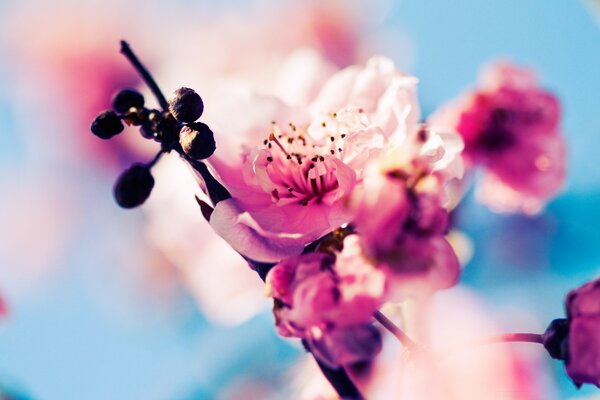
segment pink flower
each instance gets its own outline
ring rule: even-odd
[[[465,140],[465,158],[468,167],[483,166],[484,175],[476,194],[479,200],[498,212],[522,212],[528,214],[538,213],[549,199],[556,195],[563,186],[565,177],[565,144],[560,132],[560,106],[556,97],[551,93],[539,87],[533,72],[507,63],[499,63],[490,66],[484,70],[478,87],[438,110],[430,119],[433,126],[445,129],[455,129]]]
[[[371,162],[365,174],[362,190],[354,191],[351,204],[355,214],[354,224],[363,241],[366,253],[375,260],[386,274],[390,284],[390,296],[395,300],[399,300],[406,295],[427,294],[437,289],[449,287],[456,282],[459,272],[459,263],[456,255],[444,236],[447,229],[447,211],[444,207],[445,199],[445,182],[461,172],[459,152],[463,148],[459,138],[446,137],[445,142],[434,133],[421,126],[411,134],[402,147],[392,149],[386,154]],[[436,137],[440,146],[432,148],[431,143]]]
[[[8,309],[6,304],[1,296],[0,297],[0,318],[2,318],[6,316],[8,312]]]
[[[339,72],[326,82],[318,96],[305,107],[293,108],[271,96],[247,95],[244,102],[230,105],[221,110],[224,114],[208,121],[215,132],[219,145],[210,163],[218,177],[231,193],[234,198],[218,203],[211,219],[212,227],[239,252],[253,259],[261,261],[278,261],[286,256],[299,254],[304,246],[353,219],[344,201],[361,182],[364,168],[368,160],[393,143],[401,143],[418,120],[418,107],[416,101],[416,80],[395,70],[391,61],[383,58],[373,58],[364,66],[353,66]]]
[[[565,364],[568,375],[578,385],[585,383],[590,383],[600,387],[600,279],[596,279],[570,292],[567,297],[566,306],[569,323],[568,344],[568,356]]]
[[[275,299],[274,312],[279,333],[284,336],[294,336],[306,339],[308,345],[316,356],[328,365],[335,366],[367,360],[375,356],[381,348],[379,333],[369,325],[373,314],[381,305],[385,288],[384,274],[375,268],[364,258],[356,235],[351,235],[344,239],[343,250],[336,255],[328,253],[311,253],[287,259],[281,262],[272,269],[267,276],[267,294]]]
[[[285,336],[305,337],[312,327],[335,326],[351,326],[370,322],[373,314],[381,304],[385,288],[385,282],[383,274],[370,264],[362,255],[357,236],[353,234],[344,240],[344,248],[337,256],[327,253],[311,253],[286,259],[275,266],[267,276],[267,294],[275,299],[275,312],[279,333]]]
[[[416,305],[418,312],[415,316],[408,304],[401,308],[403,327],[412,337],[432,352],[417,353],[407,349],[388,333],[383,333],[384,351],[370,363],[369,368],[363,368],[356,372],[349,368],[351,378],[365,397],[371,400],[406,399],[418,400],[429,399],[451,399],[470,400],[491,399],[536,400],[557,398],[557,389],[550,378],[545,356],[536,349],[518,348],[507,346],[482,346],[477,344],[480,338],[499,333],[497,323],[493,320],[489,309],[476,294],[460,286],[439,294],[426,304]],[[329,394],[332,390],[315,365],[310,375],[308,370],[302,376],[302,389],[306,388],[299,399],[333,399],[338,397]]]

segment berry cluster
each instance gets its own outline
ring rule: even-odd
[[[143,95],[133,89],[124,89],[117,93],[112,102],[112,110],[105,110],[97,116],[92,123],[91,128],[92,133],[101,139],[108,140],[124,131],[124,123],[130,126],[138,126],[142,136],[160,143],[161,147],[155,159],[148,163],[136,163],[122,173],[119,177],[114,187],[114,195],[117,202],[122,208],[133,208],[143,204],[150,194],[154,185],[154,179],[151,173],[151,169],[161,155],[174,150],[188,160],[200,160],[210,157],[216,149],[213,132],[206,124],[197,121],[203,113],[204,105],[201,97],[194,90],[183,87],[176,90],[168,102],[168,109],[159,110],[146,108]]]

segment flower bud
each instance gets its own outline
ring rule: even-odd
[[[544,347],[548,352],[552,358],[562,360],[568,360],[568,343],[569,323],[567,319],[555,319],[549,325],[542,337]]]
[[[196,121],[202,114],[204,109],[204,105],[201,97],[192,89],[183,87],[176,90],[169,101],[169,110],[178,122],[183,123],[190,123]]]
[[[123,131],[124,127],[118,115],[112,111],[104,111],[95,118],[91,125],[91,130],[93,134],[102,139],[109,139]]]
[[[122,113],[128,112],[132,108],[137,109],[141,109],[144,105],[144,97],[138,92],[134,90],[130,89],[123,89],[117,93],[112,102],[114,108],[117,112]]]
[[[149,196],[154,186],[154,179],[151,174],[149,169],[146,165],[140,164],[135,164],[123,172],[118,179],[114,187],[114,196],[118,204],[124,208],[133,208],[139,206],[144,203]]]
[[[183,150],[189,157],[195,160],[201,160],[210,157],[216,149],[216,146],[213,133],[207,125],[203,123],[193,123],[181,128],[179,140]]]

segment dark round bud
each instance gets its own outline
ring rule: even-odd
[[[151,174],[149,168],[143,164],[135,164],[122,173],[115,184],[114,189],[114,196],[118,204],[124,208],[133,208],[139,206],[144,203],[149,196],[154,186],[154,179]]]
[[[132,108],[137,109],[141,109],[144,105],[144,97],[138,92],[134,90],[130,89],[123,89],[117,93],[113,99],[113,107],[117,112],[122,113],[128,112]]]
[[[192,89],[183,87],[176,90],[169,101],[169,110],[178,122],[183,123],[190,123],[196,121],[202,114],[204,109],[204,105],[201,97]]]
[[[568,352],[568,344],[569,322],[567,319],[555,319],[550,324],[542,336],[543,345],[552,358],[566,361],[569,357]]]
[[[140,132],[143,137],[147,139],[154,139],[155,137],[155,132],[152,127],[151,124],[142,124],[140,128]]]
[[[104,111],[95,118],[91,125],[91,130],[93,134],[102,139],[109,139],[123,131],[124,127],[118,115],[111,111]]]
[[[195,160],[201,160],[210,157],[216,149],[216,146],[213,133],[207,125],[203,123],[192,123],[182,128],[180,132],[179,142],[184,152],[191,158]]]

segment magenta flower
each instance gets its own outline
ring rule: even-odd
[[[327,253],[312,253],[286,259],[275,266],[267,276],[267,294],[276,300],[275,311],[279,333],[285,336],[303,337],[312,326],[348,326],[370,322],[374,311],[381,305],[385,287],[384,275],[367,261],[362,255],[357,236],[352,234],[344,240],[344,249],[337,256]]]
[[[267,276],[267,294],[275,299],[274,311],[278,331],[281,335],[304,338],[311,349],[322,361],[334,366],[367,360],[373,357],[380,349],[380,336],[370,325],[373,313],[381,306],[385,289],[385,281],[383,273],[371,265],[364,257],[356,235],[350,235],[344,241],[344,248],[338,255],[327,253],[312,253],[286,259],[275,266]]]
[[[8,309],[2,297],[0,295],[0,318],[3,318],[8,313]]]
[[[430,119],[433,125],[440,128],[457,130],[465,141],[464,157],[468,167],[483,166],[484,173],[476,194],[479,200],[498,212],[522,212],[528,214],[538,213],[549,199],[556,195],[563,185],[565,177],[565,144],[560,132],[560,104],[552,93],[540,88],[532,72],[507,63],[499,63],[490,66],[484,70],[478,87],[438,110]]]
[[[463,146],[459,138],[446,137],[445,143],[435,133],[421,126],[405,141],[413,145],[394,149],[371,163],[365,174],[362,190],[355,191],[351,204],[355,214],[354,224],[361,235],[366,252],[386,274],[389,281],[391,300],[399,300],[408,295],[428,294],[435,290],[449,287],[456,282],[459,272],[459,264],[456,254],[445,238],[448,216],[444,204],[446,200],[445,185],[448,179],[461,173],[462,164],[458,155]],[[432,149],[430,143],[438,138],[438,146]]]
[[[569,376],[576,384],[590,383],[600,387],[600,279],[596,279],[570,292],[567,297],[566,305],[569,324],[568,341],[568,356],[566,362],[566,369]]]
[[[220,180],[232,194],[233,198],[219,203],[216,207],[210,221],[215,230],[239,252],[255,260],[264,261],[278,261],[284,257],[299,254],[304,246],[336,228],[352,220],[352,214],[344,203],[356,186],[361,184],[363,171],[368,160],[393,143],[401,143],[418,120],[418,106],[416,102],[416,79],[396,71],[391,61],[383,58],[373,58],[363,67],[353,66],[339,72],[326,82],[318,96],[303,108],[292,108],[275,98],[253,94],[246,97],[245,102],[223,106],[221,112],[212,112],[213,119],[210,123],[218,138],[219,146],[210,163]]]

